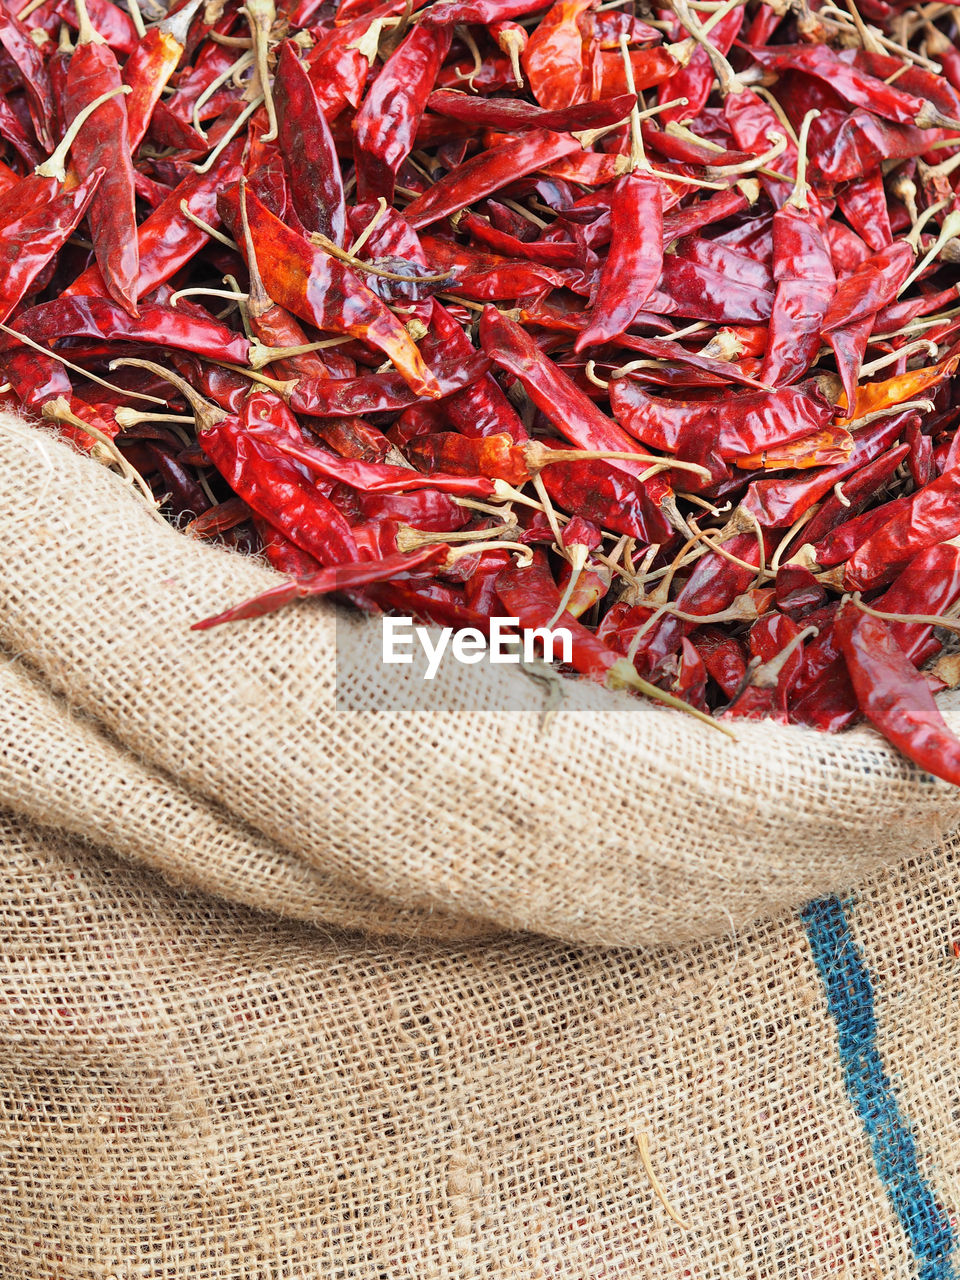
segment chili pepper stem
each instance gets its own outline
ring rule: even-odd
[[[909,624],[920,624],[938,627],[960,633],[960,620],[954,615],[929,615],[888,612],[875,609],[863,602],[858,591],[842,597],[841,603],[850,602],[863,612],[881,620]]]
[[[801,125],[797,145],[798,154],[796,179],[793,190],[786,203],[801,210],[807,210],[809,206],[809,196],[812,189],[806,179],[808,159],[808,147],[810,127],[815,119],[819,118],[821,112],[816,109],[812,109],[805,114]]]
[[[112,440],[97,428],[73,413],[66,399],[61,396],[46,402],[41,408],[41,416],[49,421],[65,422],[93,438],[100,448],[99,460],[111,463],[119,468],[122,475],[141,494],[155,519],[161,524],[165,523],[157,510],[157,505],[149,486],[140,474],[123,456]]]
[[[960,235],[960,211],[953,211],[945,218],[938,236],[934,244],[917,265],[912,273],[906,279],[897,292],[898,297],[913,283],[931,261],[935,259],[948,241]]]
[[[145,369],[172,384],[187,401],[193,411],[199,430],[207,429],[225,420],[229,415],[218,406],[206,400],[178,374],[151,361],[133,358],[121,358],[111,362],[111,369],[119,367],[136,367]]]
[[[91,23],[86,6],[85,0],[74,0],[78,23],[78,44],[82,45],[91,43],[102,44],[106,43],[105,39],[96,30]]]
[[[571,566],[571,575],[555,612],[546,625],[548,629],[554,628],[565,611],[572,597],[580,577],[588,561],[590,550],[585,544],[575,544],[562,550]]]
[[[250,28],[257,71],[262,98],[268,116],[268,131],[260,136],[262,142],[274,141],[278,136],[278,125],[271,84],[268,63],[270,33],[277,16],[274,0],[248,0],[240,10],[247,18]]]
[[[37,176],[54,178],[62,184],[66,177],[65,165],[67,156],[80,130],[86,122],[103,103],[118,95],[128,95],[133,91],[131,86],[123,85],[114,88],[100,95],[81,110],[70,124],[57,147],[45,161],[36,167],[34,171]]]
[[[20,332],[0,323],[0,332],[4,332],[18,341],[45,356],[52,358],[80,376],[110,390],[132,398],[142,399],[150,403],[165,405],[167,400],[144,393],[129,391],[101,378],[96,374],[70,362],[57,352],[38,343]]]
[[[623,658],[612,665],[607,674],[606,683],[610,689],[631,689],[644,694],[652,700],[691,716],[699,720],[733,740],[737,741],[736,735],[725,725],[676,696],[665,691],[641,677],[627,659]]]
[[[204,106],[226,82],[237,76],[240,71],[253,64],[254,58],[253,52],[248,50],[220,75],[213,80],[199,95],[195,101],[191,115],[192,126],[205,141],[207,136],[200,119],[200,112]]]
[[[384,278],[402,282],[421,283],[438,283],[442,282],[453,283],[456,278],[449,272],[431,275],[416,275],[396,273],[371,263],[360,260],[350,251],[341,248],[334,242],[320,232],[312,232],[308,237],[311,243],[322,249],[327,253],[357,270]]]

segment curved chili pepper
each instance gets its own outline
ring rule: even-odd
[[[430,94],[426,104],[429,109],[468,123],[513,132],[539,128],[569,133],[578,130],[601,128],[624,121],[636,104],[636,94],[628,93],[609,98],[578,103],[556,110],[549,110],[524,101],[503,97],[484,98],[451,89],[438,89]]]
[[[496,191],[510,183],[580,149],[577,139],[542,129],[535,129],[518,138],[501,144],[461,165],[435,183],[404,210],[404,215],[414,228],[424,227]]]
[[[776,70],[790,68],[820,79],[847,102],[867,109],[877,115],[893,122],[925,129],[938,126],[960,128],[956,121],[944,116],[929,100],[904,91],[895,84],[891,85],[859,70],[823,44],[779,47],[763,49],[751,49],[751,54],[762,66]]]
[[[484,475],[445,474],[436,470],[427,475],[409,468],[343,458],[311,445],[295,442],[287,432],[268,421],[247,425],[248,432],[259,441],[266,442],[285,455],[301,464],[314,475],[349,485],[367,492],[399,493],[420,489],[438,489],[451,494],[482,499],[492,497],[496,491],[495,483]]]
[[[849,604],[841,605],[836,622],[836,634],[861,711],[890,743],[926,771],[955,785],[960,785],[960,741],[950,731],[937,708],[928,685],[893,639],[886,624]]]
[[[123,83],[133,89],[127,101],[128,139],[131,152],[135,151],[146,134],[155,108],[164,89],[183,57],[190,25],[203,0],[188,0],[188,2],[157,24],[150,27],[131,52],[124,65],[122,75]]]
[[[348,267],[286,226],[268,210],[252,192],[247,196],[247,213],[260,274],[271,299],[321,330],[350,334],[386,354],[415,393],[432,397],[441,394],[439,383],[424,363],[413,341],[397,319]],[[239,220],[232,200],[225,204],[221,203],[235,227]]]
[[[911,495],[905,507],[862,543],[847,563],[844,574],[844,585],[847,590],[869,590],[890,581],[921,552],[932,545],[960,535],[960,469],[951,469]]]
[[[254,597],[217,615],[192,624],[191,630],[205,630],[224,623],[264,616],[298,599],[308,599],[375,583],[423,576],[442,563],[449,551],[447,545],[439,544],[408,553],[387,556],[380,560],[346,564],[320,569],[306,577],[298,577],[295,581],[270,588]]]
[[[655,448],[674,452],[692,438],[709,434],[715,442],[720,458],[729,459],[785,444],[823,430],[833,417],[833,408],[819,393],[816,387],[785,388],[778,392],[746,392],[737,397],[724,400],[682,401],[650,396],[634,379],[619,377],[612,380],[610,386],[611,405],[618,420],[635,438]]]
[[[144,302],[136,319],[111,299],[91,297],[62,297],[51,302],[42,303],[19,315],[15,321],[18,331],[40,342],[52,343],[67,337],[85,337],[155,344],[163,344],[211,359],[246,364],[250,350],[249,340],[211,319],[201,319],[161,305]]]
[[[61,193],[39,208],[26,210],[20,219],[5,223],[0,230],[0,323],[5,322],[16,306],[27,294],[39,274],[56,255],[83,217],[104,174],[103,169],[95,169],[77,187]]]
[[[355,140],[358,195],[363,199],[382,196],[392,201],[397,171],[412,149],[426,101],[451,42],[450,27],[422,23],[411,30],[380,70],[352,124]]]

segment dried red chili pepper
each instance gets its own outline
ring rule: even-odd
[[[836,634],[861,711],[884,736],[906,756],[928,772],[955,785],[960,785],[960,741],[951,732],[937,709],[928,685],[893,639],[886,623],[861,611],[849,603],[841,606],[836,619]]]
[[[91,229],[97,261],[110,294],[135,317],[137,313],[139,264],[133,167],[130,148],[128,116],[122,94],[107,98],[82,127],[72,147],[73,162],[82,178],[101,167],[105,172],[91,203]],[[79,19],[78,43],[70,61],[65,86],[65,118],[70,121],[95,99],[121,87],[121,73],[115,55],[91,24],[83,0],[75,0]]]

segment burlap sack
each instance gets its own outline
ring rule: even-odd
[[[0,424],[0,856],[2,860],[0,1030],[0,1275],[26,1280],[335,1277],[339,1280],[684,1278],[954,1277],[960,1183],[958,1025],[960,842],[941,838],[960,822],[958,794],[905,763],[868,728],[835,739],[765,724],[738,726],[736,744],[678,714],[570,681],[555,717],[541,729],[542,689],[517,671],[446,667],[430,687],[404,667],[378,672],[379,625],[316,602],[243,626],[193,633],[188,624],[276,580],[262,565],[194,543],[156,522],[117,477],[34,427]]]
[[[829,898],[725,940],[654,950],[583,949],[526,936],[459,944],[347,938],[171,890],[150,874],[4,819],[0,824],[5,886],[0,911],[6,963],[2,983],[0,1271],[7,1280],[290,1280],[314,1276],[342,1280],[691,1280],[950,1280],[958,1273],[960,964],[948,943],[959,933],[960,883],[956,846],[876,876],[845,904]]]
[[[184,881],[267,910],[364,930],[445,937],[518,929],[592,945],[640,945],[704,938],[859,883],[880,863],[929,846],[960,822],[960,793],[909,765],[868,727],[835,738],[765,723],[737,725],[737,743],[677,712],[568,680],[558,712],[541,731],[544,690],[512,668],[445,666],[430,685],[409,667],[382,667],[380,623],[314,601],[253,622],[197,633],[188,624],[251,595],[277,578],[258,563],[193,542],[155,520],[118,477],[48,434],[8,419],[0,424],[0,646],[37,674],[28,690],[20,670],[7,673],[3,733],[16,753],[0,777],[3,801],[32,820],[90,836]],[[338,679],[337,655],[347,650],[352,680]],[[960,719],[960,702],[946,700],[946,713]],[[86,718],[69,720],[56,697]]]

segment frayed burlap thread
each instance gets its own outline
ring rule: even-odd
[[[881,863],[930,846],[960,821],[959,793],[907,763],[868,727],[835,738],[767,723],[737,725],[737,743],[678,713],[580,682],[566,682],[558,713],[542,729],[543,690],[511,668],[445,667],[430,685],[406,667],[379,667],[380,623],[314,601],[253,622],[197,633],[189,625],[277,581],[260,563],[197,543],[156,522],[119,477],[32,425],[0,421],[0,645],[28,663],[48,693],[84,715],[116,750],[110,772],[126,757],[169,782],[242,834],[316,872],[347,895],[328,917],[337,924],[366,928],[379,909],[395,913],[391,929],[412,934],[479,930],[530,931],[577,943],[633,946],[705,938],[856,885]],[[235,862],[221,867],[202,842],[178,853],[180,879],[272,911],[289,911],[288,891],[254,875],[238,893]],[[118,852],[158,864],[147,837],[101,833]],[[46,814],[34,793],[22,811],[45,826],[58,827],[57,801]],[[338,682],[337,654],[350,651],[358,677]],[[39,710],[35,730],[21,716],[16,735],[54,734]],[[116,780],[91,772],[86,785],[114,795]],[[150,822],[148,808],[128,813],[129,823]],[[946,697],[944,711],[957,724],[960,705]]]

